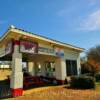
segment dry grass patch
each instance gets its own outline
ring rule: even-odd
[[[52,86],[37,88],[32,89],[25,91],[23,96],[14,98],[4,99],[7,100],[100,100],[100,85],[97,85],[97,88],[94,90],[85,90],[69,89],[64,87],[66,86]],[[11,71],[7,70],[0,70],[0,80],[3,80],[7,78],[8,77],[6,76],[11,74]]]
[[[100,90],[99,86],[96,90],[77,90],[65,88],[65,86],[52,86],[50,87],[38,88],[26,91],[27,92],[31,91],[31,94],[27,93],[23,96],[10,99],[6,99],[9,100],[74,100],[72,99],[77,100],[100,100]]]
[[[11,70],[7,69],[2,70],[4,69],[0,69],[0,80],[4,80],[8,78],[6,77],[11,74]]]

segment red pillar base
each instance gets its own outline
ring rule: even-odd
[[[59,85],[63,85],[65,81],[64,80],[60,80],[56,79],[56,80]]]
[[[23,89],[22,88],[19,88],[15,89],[11,89],[12,95],[13,97],[22,96],[23,94]]]

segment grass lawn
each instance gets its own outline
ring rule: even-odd
[[[96,86],[100,86],[100,82],[96,82]]]
[[[35,88],[28,90],[24,91],[24,95],[19,97],[13,98],[9,98],[4,100],[100,100],[100,82],[96,82],[96,89],[90,89],[82,90],[74,89],[70,89],[69,90],[68,85],[58,86],[49,86],[45,87]],[[0,71],[1,75],[0,74],[1,81],[3,78],[6,79],[6,76],[4,75],[8,75],[12,72],[9,73],[8,71]]]
[[[97,88],[93,90],[94,89],[88,90],[87,89],[85,90],[69,89],[65,86],[52,86],[40,88],[37,88],[25,91],[23,96],[14,98],[6,99],[7,100],[100,100],[100,86],[97,85]]]

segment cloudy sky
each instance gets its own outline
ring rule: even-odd
[[[2,36],[9,26],[13,24],[14,25],[19,28],[21,28],[28,31],[42,35],[58,40],[64,42],[78,46],[86,49],[86,50],[96,45],[100,44],[100,0],[0,0],[0,36]]]

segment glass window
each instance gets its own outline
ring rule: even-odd
[[[67,76],[77,75],[77,61],[75,60],[66,60],[66,70]]]

